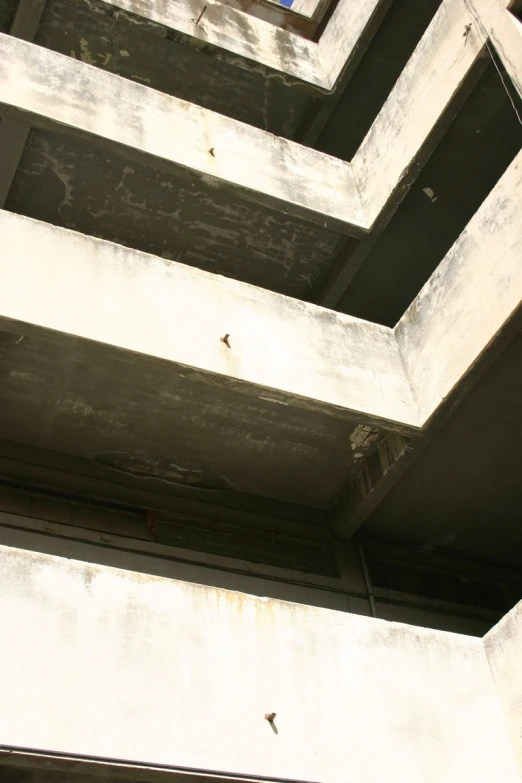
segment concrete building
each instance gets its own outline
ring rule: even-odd
[[[518,3],[495,0],[295,0],[290,7],[262,0],[0,0],[0,457],[0,783],[95,783],[97,779],[175,783],[262,781],[333,783],[514,783],[522,778],[522,557],[520,432],[522,421],[522,17]]]

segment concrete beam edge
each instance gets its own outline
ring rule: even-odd
[[[0,104],[3,114],[15,120],[29,121],[34,124],[97,138],[100,142],[117,144],[125,155],[145,156],[149,165],[181,167],[209,184],[225,185],[239,190],[241,196],[273,207],[343,232],[365,232],[366,223],[350,164],[190,103],[68,57],[0,33]],[[44,72],[49,76],[43,83],[39,75]]]
[[[4,329],[18,331],[24,323],[34,329],[48,329],[165,360],[219,375],[230,383],[284,395],[289,400],[329,406],[356,418],[406,432],[416,429],[411,397],[392,330],[243,283],[160,258],[4,211],[0,213],[0,224],[5,250],[0,265],[0,273],[4,282],[0,289],[0,308]],[[219,341],[223,333],[230,333],[231,349]],[[154,310],[154,323],[146,316]],[[53,305],[58,295],[62,306]],[[109,291],[111,306],[106,305]],[[73,254],[75,263],[67,262]]]

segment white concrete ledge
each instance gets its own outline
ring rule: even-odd
[[[433,434],[433,425],[437,428],[462,396],[472,370],[488,351],[497,351],[496,340],[520,311],[522,300],[522,151],[504,174],[397,325],[394,333],[416,406],[417,425],[425,431],[420,440],[411,440],[391,432],[361,467],[360,472],[340,496],[332,511],[332,521],[339,536],[348,538],[360,527]],[[439,413],[438,422],[432,422]]]
[[[522,151],[509,167],[399,322],[395,329],[396,338],[417,403],[419,422],[424,428],[442,403],[462,381],[503,328],[519,311],[522,301]]]
[[[522,23],[507,9],[515,4],[515,0],[468,0],[469,14],[469,21],[476,33],[483,40],[489,37],[489,45],[494,48],[513,84],[522,99]]]
[[[0,211],[0,232],[3,250],[0,259],[0,322],[5,329],[16,329],[20,323],[65,333],[171,362],[181,371],[186,366],[223,376],[346,411],[364,419],[392,424],[408,430],[415,427],[415,412],[392,330],[235,281],[10,213]],[[230,334],[230,347],[219,340],[226,333]]]
[[[63,332],[186,365],[345,409],[407,430],[423,428],[519,309],[522,299],[522,266],[519,259],[522,242],[522,152],[513,162],[396,327],[392,330],[244,284],[5,212],[0,217],[3,251],[0,270],[0,314],[2,318]],[[218,341],[222,332],[231,334],[232,349]]]
[[[159,167],[178,166],[213,184],[235,188],[241,196],[347,234],[362,234],[373,225],[417,161],[420,152],[484,48],[484,40],[472,29],[467,39],[462,36],[470,15],[460,0],[444,1],[350,164],[289,141],[67,57],[7,36],[0,36],[0,105],[4,114],[40,125],[80,132],[117,144],[130,155],[146,156],[148,163]],[[340,3],[318,46],[324,53],[324,64],[331,76],[345,65],[359,39],[353,11],[361,5]],[[152,4],[152,0],[117,0],[137,13],[161,15],[174,13],[170,4]],[[359,22],[366,29],[379,5],[374,0],[364,0]]]
[[[318,44],[286,30],[282,30],[269,23],[217,2],[202,3],[196,0],[103,0],[107,5],[111,5],[155,22],[192,38],[195,46],[210,44],[247,60],[279,72],[286,77],[328,92],[333,90],[347,63],[354,53],[370,23],[382,3],[388,0],[341,0],[326,27]],[[311,16],[324,10],[324,3],[306,0],[299,5],[292,9],[298,14]],[[200,25],[194,24],[205,4],[207,8]]]
[[[484,637],[484,644],[490,667],[497,689],[514,755],[522,781],[522,628],[522,600]]]
[[[211,185],[218,186],[223,184],[236,189],[241,197],[262,202],[279,210],[349,233],[364,230],[365,220],[350,164],[190,103],[167,95],[73,59],[6,35],[0,35],[0,113],[59,131],[65,128],[120,145],[120,149],[161,168],[172,166],[188,170]]]
[[[318,57],[318,47],[316,43],[218,2],[194,0],[104,0],[105,4],[118,8],[155,22],[192,38],[195,45],[213,45],[246,60],[277,71],[292,79],[306,83],[323,90],[330,89]],[[206,4],[207,8],[199,25],[194,24]],[[353,0],[341,0],[351,4]]]
[[[406,177],[420,150],[460,87],[484,46],[483,39],[473,32],[466,39],[462,36],[470,17],[462,0],[444,0],[352,160],[353,172],[359,188],[368,225],[373,224],[399,184]]]
[[[350,1],[340,0],[318,43],[318,58],[326,77],[326,82],[331,90],[333,90],[342,74],[359,47],[363,35],[382,6],[386,6],[389,0],[348,0]]]
[[[294,9],[283,5],[276,0],[216,0],[220,4],[269,23],[277,27],[307,39],[313,39],[318,29],[319,21],[302,14],[296,13]]]
[[[218,2],[203,3],[198,0],[104,0],[106,5],[111,5],[155,22],[192,38],[195,45],[211,44],[247,60],[277,71],[285,76],[329,92],[334,89],[338,80],[348,61],[354,53],[369,23],[384,0],[341,0],[325,29],[319,43],[315,43],[286,30],[279,29],[273,25]],[[324,2],[304,0],[299,7],[299,2],[293,9],[296,13],[311,16],[324,10]],[[194,24],[205,4],[207,8],[200,25]]]
[[[326,783],[385,781],[407,783],[515,783],[519,780],[497,692],[481,639],[245,594],[2,545],[0,621],[4,633],[0,647],[0,684],[2,691],[0,736],[4,744],[99,757],[191,768],[240,776]],[[276,711],[277,736],[263,716]],[[369,736],[379,737],[379,753]],[[112,780],[110,768],[103,771]]]

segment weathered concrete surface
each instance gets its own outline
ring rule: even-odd
[[[242,196],[343,231],[365,228],[365,218],[349,164],[254,128],[72,59],[2,34],[0,38],[0,103],[2,114],[55,129],[60,126],[116,144],[127,152],[160,166],[192,171],[206,182],[239,189]]]
[[[522,243],[522,153],[519,153],[470,222],[464,231],[395,328],[397,341],[418,407],[419,422],[424,426],[440,405],[465,377],[500,332],[516,314],[522,302],[522,265],[519,260]]]
[[[339,577],[312,574],[295,567],[262,563],[249,559],[247,551],[242,557],[189,549],[159,535],[160,542],[150,542],[143,515],[135,521],[132,533],[123,519],[122,531],[118,519],[114,520],[103,509],[95,522],[95,508],[71,504],[78,519],[63,525],[64,509],[57,513],[51,502],[36,502],[30,516],[23,516],[20,506],[11,513],[4,512],[6,497],[3,490],[0,494],[0,546],[18,548],[79,561],[123,569],[137,573],[162,577],[268,598],[366,616],[371,615],[367,591],[355,542],[345,542],[340,559],[343,566]],[[428,625],[430,614],[417,609],[416,625]],[[471,630],[463,632],[476,635],[474,626],[461,618],[449,618],[460,622],[459,632],[471,625]],[[165,515],[159,514],[160,532],[168,526]],[[145,532],[145,537],[136,535],[137,520]],[[196,526],[201,522],[193,518],[187,523]],[[104,526],[99,525],[104,514]],[[394,607],[400,614],[401,607]],[[301,536],[305,533],[300,526]]]
[[[379,419],[404,422],[407,429],[413,416],[409,389],[405,382],[392,330],[332,312],[233,281],[24,218],[3,211],[0,220],[4,250],[1,261],[0,312],[3,318],[65,333],[185,365],[308,399]],[[227,333],[231,334],[229,347],[219,340]]]
[[[518,777],[486,656],[480,640],[215,589],[17,549],[1,547],[0,608],[4,636],[0,650],[0,672],[3,700],[0,722],[0,742],[50,750],[268,776],[343,783],[347,778],[362,783],[394,779],[409,783],[489,783],[515,783]],[[263,716],[270,711],[277,712],[275,734]]]
[[[360,418],[325,409],[311,401],[300,404],[274,390],[252,388],[224,376],[213,375],[109,346],[15,324],[15,333],[0,331],[0,352],[2,359],[2,382],[0,386],[0,428],[3,437],[15,442],[84,457],[92,468],[106,469],[109,475],[151,483],[160,482],[163,490],[202,492],[202,500],[251,499],[270,497],[310,506],[326,507],[365,456],[372,451],[381,436],[379,428],[360,426]]]
[[[387,225],[370,248],[370,242],[361,243],[350,258],[339,256],[339,262],[332,268],[340,271],[336,280],[332,271],[330,279],[334,281],[322,298],[313,298],[317,303],[372,321],[394,326],[412,302],[519,151],[521,146],[521,127],[498,73],[491,62],[483,71],[483,59],[463,88],[466,94],[473,83],[471,91],[415,180],[406,191],[401,185],[389,208],[398,207]],[[375,237],[375,226],[370,235]],[[463,99],[459,93],[458,104]]]
[[[294,0],[291,7],[294,13],[310,18],[319,18],[326,8],[328,4],[328,0]]]
[[[93,462],[133,475],[161,479],[169,484],[270,496],[308,505],[327,507],[357,466],[377,445],[385,412],[392,418],[385,426],[411,429],[411,397],[391,331],[255,288],[4,212],[0,219],[4,249],[0,277],[1,349],[4,380],[0,388],[0,420],[3,438],[89,457]],[[366,412],[345,406],[361,404]],[[229,333],[229,347],[220,339]]]
[[[174,3],[159,3],[152,0],[104,0],[105,2],[158,23],[196,39],[201,47],[210,44],[274,70],[305,84],[309,84],[328,92],[334,89],[342,72],[355,52],[361,36],[383,0],[366,0],[356,3],[351,0],[340,0],[318,43],[314,43],[295,34],[288,29],[283,30],[218,3],[210,3],[205,14],[206,23],[201,22],[203,29],[193,24],[201,9],[195,1],[178,0]],[[326,3],[314,2],[291,8],[298,14],[321,16]]]
[[[332,518],[339,535],[348,537],[357,530],[441,426],[476,379],[471,373],[495,342],[499,343],[510,329],[522,303],[522,266],[520,262],[520,249],[522,245],[522,153],[519,153],[394,329],[395,336],[415,402],[419,427],[425,431],[417,442],[393,433],[380,443],[377,450],[361,467],[356,477],[341,495],[332,511]]]
[[[358,184],[368,225],[372,225],[396,188],[408,175],[418,153],[459,88],[484,47],[484,40],[473,28],[467,37],[462,36],[470,17],[462,0],[445,0],[425,33],[352,161],[354,175]]]
[[[489,36],[489,43],[495,50],[521,98],[522,96],[522,23],[507,8],[518,4],[511,0],[469,0],[469,13],[470,21],[475,28],[479,27],[479,34],[484,38]]]
[[[115,8],[99,0],[47,0],[35,41],[39,45],[185,100],[286,138],[294,139],[316,96],[312,90],[295,88],[295,82],[256,64],[244,62],[244,67],[238,67],[237,56],[208,47],[202,49],[187,45],[186,37],[156,23]],[[274,4],[277,13],[282,7]]]
[[[195,1],[157,2],[153,0],[103,0],[107,3],[197,39],[197,45],[204,47],[209,44],[270,68],[292,78],[326,91],[333,90],[348,61],[354,54],[360,38],[382,0],[367,0],[355,3],[350,0],[341,0],[323,32],[318,45],[288,30],[283,30],[220,3],[210,3],[205,14],[205,23],[200,27],[194,23],[202,7]],[[295,11],[310,16],[315,13],[320,16],[325,4],[314,2],[296,6]]]
[[[335,89],[336,84],[350,60],[356,53],[358,45],[366,29],[375,15],[386,0],[357,0],[357,2],[348,2],[341,0],[328,23],[318,43],[319,59],[326,74],[327,82],[330,90]]]
[[[414,447],[414,442],[398,433],[389,433],[380,442],[376,450],[361,466],[352,480],[339,495],[330,513],[331,523],[339,538],[351,538],[362,525],[396,481],[395,472],[400,463]]]
[[[428,548],[453,547],[471,557],[494,557],[504,563],[513,563],[518,572],[519,591],[512,602],[522,598],[522,528],[520,524],[521,492],[519,453],[522,424],[522,330],[499,355],[442,430],[366,522],[365,534],[378,536],[389,534],[393,528],[394,535],[417,542],[419,547],[428,542]]]
[[[223,187],[218,187],[180,170],[170,172],[130,159],[115,148],[101,150],[94,139],[85,139],[32,129],[5,206],[7,210],[174,261],[300,299],[308,297],[342,245],[343,236],[320,225],[241,198]]]
[[[519,770],[522,781],[522,601],[502,619],[484,638],[485,649],[502,706],[512,748]]]
[[[0,208],[4,207],[7,196],[15,175],[16,170],[30,130],[28,125],[0,117]],[[29,41],[33,40],[41,18],[44,7],[44,2],[32,2],[32,0],[22,0],[18,5],[9,28],[9,34]],[[0,22],[0,32],[4,28]]]
[[[519,261],[522,242],[522,153],[520,153],[497,184],[395,328],[394,332],[416,405],[419,426],[425,431],[417,442],[392,433],[380,443],[377,451],[364,463],[356,477],[341,495],[331,514],[339,535],[348,537],[356,531],[409,466],[450,413],[450,408],[445,404],[449,397],[454,409],[470,384],[469,375],[486,352],[510,325],[522,302],[522,266]]]
[[[219,0],[220,4],[224,5],[247,14],[305,38],[312,39],[317,31],[318,22],[309,18],[313,15],[301,14],[294,9],[282,5],[275,0]]]
[[[129,0],[103,0],[108,4],[153,21],[192,37],[194,45],[205,47],[209,44],[246,59],[283,73],[293,78],[325,89],[325,78],[318,57],[317,45],[305,38],[217,2],[209,2],[200,26],[195,24],[203,5],[197,0]]]

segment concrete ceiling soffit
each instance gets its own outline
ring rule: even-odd
[[[413,439],[392,433],[380,443],[377,452],[367,460],[356,477],[344,490],[332,510],[332,522],[339,536],[350,537],[356,531],[422,450],[440,429],[462,399],[519,328],[522,299],[522,265],[519,260],[522,240],[522,151],[514,160],[394,329],[394,335],[416,406],[417,423],[423,433]]]

